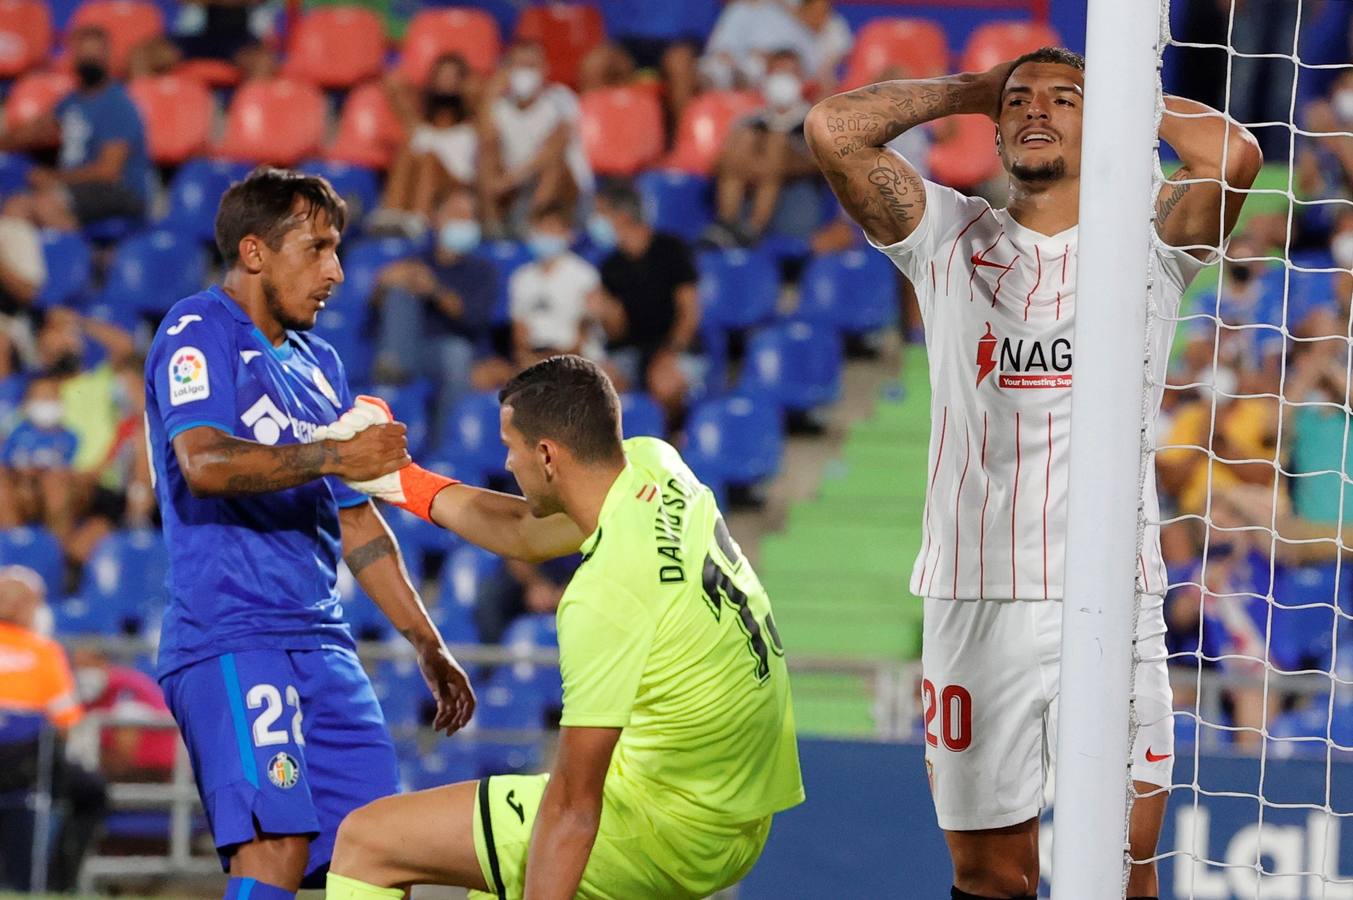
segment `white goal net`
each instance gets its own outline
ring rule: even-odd
[[[1164,88],[1207,102],[1249,128],[1262,144],[1267,166],[1245,197],[1244,215],[1220,253],[1220,261],[1194,283],[1177,317],[1149,305],[1147,333],[1176,332],[1166,376],[1160,416],[1144,431],[1148,464],[1154,464],[1162,510],[1158,524],[1169,584],[1165,600],[1168,658],[1175,700],[1176,757],[1166,825],[1158,851],[1162,898],[1353,898],[1353,832],[1342,834],[1353,813],[1353,570],[1353,527],[1353,464],[1349,399],[1353,330],[1353,60],[1350,3],[1291,0],[1197,0],[1175,9],[1164,51]],[[1156,188],[1174,169],[1162,148]]]

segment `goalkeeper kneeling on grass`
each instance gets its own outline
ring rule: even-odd
[[[707,896],[741,879],[761,855],[773,814],[803,801],[785,659],[766,592],[724,524],[711,494],[669,444],[648,437],[622,441],[618,398],[609,380],[594,364],[575,356],[558,356],[536,364],[515,377],[500,393],[502,439],[524,499],[460,484],[412,465],[354,488],[405,508],[499,555],[537,562],[582,550],[583,560],[557,611],[564,704],[557,761],[549,775],[497,776],[379,800],[350,814],[340,828],[327,886],[331,900],[402,897],[406,886],[423,883],[454,885],[505,898],[690,898]],[[362,397],[324,436],[341,440],[393,417],[382,400]]]

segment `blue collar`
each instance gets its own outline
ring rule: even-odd
[[[236,321],[249,327],[256,340],[277,359],[289,359],[293,352],[292,342],[293,336],[289,330],[284,332],[284,341],[281,346],[275,346],[257,327],[242,306],[226,293],[219,285],[213,284],[207,289],[207,293],[220,303],[224,305]]]

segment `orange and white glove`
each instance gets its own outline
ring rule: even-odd
[[[344,480],[350,487],[362,493],[403,508],[431,523],[430,511],[433,500],[442,489],[459,482],[455,479],[437,474],[412,463],[396,471],[372,480],[356,482]],[[330,425],[322,426],[315,431],[315,440],[349,441],[358,433],[373,425],[395,422],[392,410],[382,398],[358,394],[352,407]]]

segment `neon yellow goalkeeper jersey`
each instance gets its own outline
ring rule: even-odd
[[[749,822],[795,805],[804,800],[785,660],[766,592],[726,528],[710,491],[699,483],[674,448],[658,439],[639,437],[624,442],[628,463],[608,493],[595,532],[582,544],[583,562],[564,593],[557,615],[564,692],[562,726],[622,727],[604,790],[695,821],[716,824]]]

